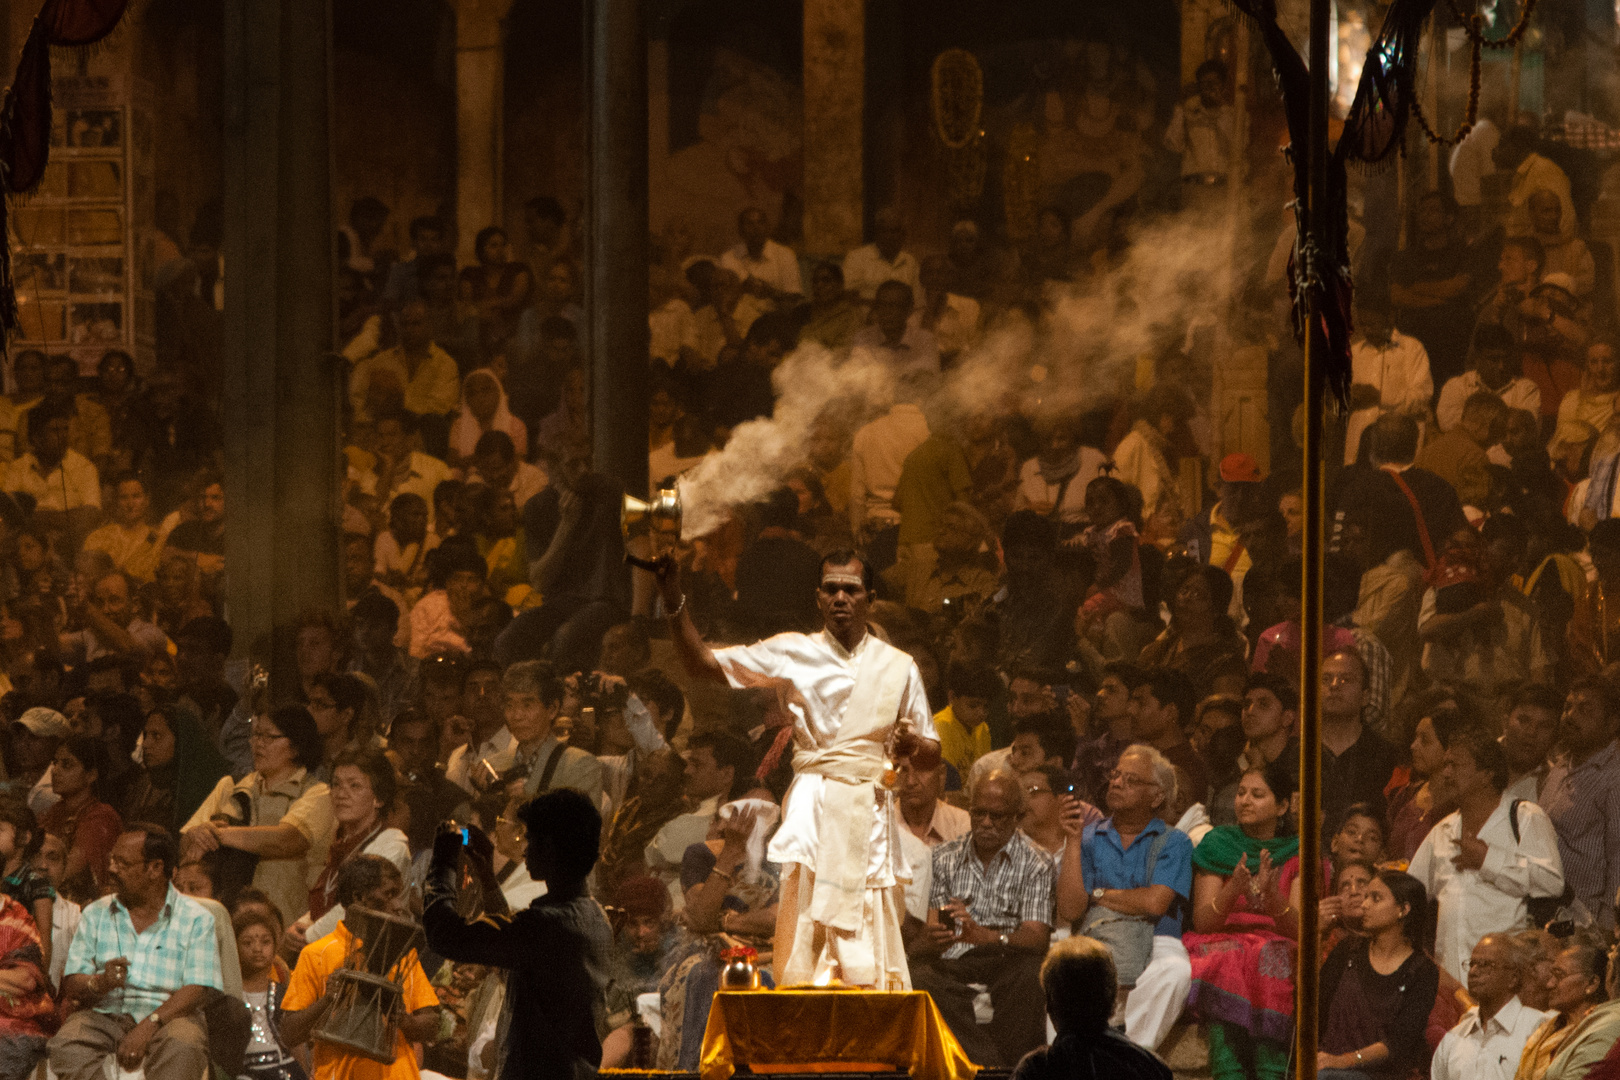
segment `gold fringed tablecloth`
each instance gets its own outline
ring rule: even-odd
[[[794,987],[787,989],[716,993],[704,1037],[699,1068],[702,1080],[730,1080],[738,1064],[745,1064],[754,1072],[788,1071],[805,1072],[872,1071],[888,1067],[919,1080],[973,1080],[977,1072],[929,996],[925,992],[889,993],[837,988]]]

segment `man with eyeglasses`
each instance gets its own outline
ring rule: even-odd
[[[1476,1003],[1442,1039],[1432,1059],[1431,1080],[1513,1080],[1528,1038],[1542,1022],[1556,1014],[1533,1009],[1521,1003],[1516,991],[1529,966],[1525,948],[1508,933],[1494,933],[1483,936],[1473,948],[1466,972],[1468,992]]]
[[[974,788],[970,806],[971,832],[934,849],[927,924],[909,935],[914,987],[928,992],[972,1061],[984,1067],[1012,1067],[1028,1052],[1045,1043],[1045,1015],[1039,973],[1052,930],[1052,902],[1055,874],[1051,858],[1016,828],[1025,804],[1023,787],[1017,775],[999,770],[982,779]],[[994,1016],[988,1024],[978,1024],[974,1006],[978,985],[988,986]]]
[[[213,916],[199,903],[176,892],[170,880],[179,855],[174,837],[159,826],[140,823],[121,834],[108,861],[114,893],[86,906],[66,959],[61,992],[89,1006],[71,1015],[49,1043],[51,1068],[63,1080],[91,1080],[102,1076],[106,1057],[114,1054],[123,1070],[143,1068],[150,1077],[197,1077],[209,1067],[206,1033],[196,1014],[223,981]]]
[[[1082,805],[1070,800],[1065,803],[1066,844],[1060,856],[1054,906],[1059,923],[1072,923],[1079,934],[1120,918],[1152,922],[1151,953],[1133,958],[1115,954],[1121,986],[1127,990],[1123,1006],[1125,1036],[1146,1049],[1157,1050],[1179,1017],[1191,984],[1190,959],[1181,938],[1183,917],[1192,889],[1192,843],[1188,837],[1168,824],[1163,817],[1175,800],[1178,777],[1175,767],[1164,755],[1144,744],[1126,747],[1110,777],[1106,797],[1109,818],[1083,827]],[[1096,930],[1097,937],[1107,940],[1105,931]]]
[[[1321,754],[1321,819],[1324,824],[1340,820],[1346,808],[1355,803],[1367,802],[1382,812],[1386,805],[1384,789],[1400,759],[1395,749],[1362,722],[1367,690],[1366,665],[1355,650],[1340,650],[1323,659],[1320,670]]]
[[[768,770],[792,744],[794,779],[784,798],[782,822],[769,847],[768,858],[782,866],[781,919],[774,947],[777,985],[838,979],[847,984],[890,991],[911,989],[911,982],[900,937],[905,885],[912,873],[898,843],[897,764],[909,757],[917,768],[932,769],[942,758],[920,672],[910,656],[868,632],[873,570],[862,556],[845,549],[823,558],[816,601],[825,628],[817,634],[782,633],[753,645],[710,650],[686,612],[677,562],[663,562],[657,577],[677,652],[689,676],[738,688],[776,685],[791,704],[792,726],[781,728],[765,762]]]

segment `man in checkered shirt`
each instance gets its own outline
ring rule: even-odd
[[[200,904],[178,893],[169,882],[178,857],[175,838],[159,825],[131,824],[115,844],[108,864],[115,892],[85,907],[66,960],[61,993],[90,1005],[71,1015],[49,1043],[50,1066],[61,1080],[96,1080],[103,1075],[104,1059],[112,1053],[127,1071],[144,1066],[147,1077],[182,1080],[203,1076],[209,1065],[206,1035],[198,1011],[223,983],[213,916]]]
[[[914,989],[927,990],[973,1062],[987,1067],[1014,1067],[1027,1052],[1045,1044],[1045,1007],[1039,974],[1052,929],[1055,870],[1051,858],[1016,828],[1024,807],[1024,790],[1016,775],[998,770],[978,781],[970,802],[971,832],[932,850],[932,883],[927,924],[910,936],[908,956]],[[980,1026],[975,1017],[973,984],[987,985],[994,1013],[991,1023]]]

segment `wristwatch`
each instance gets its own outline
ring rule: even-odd
[[[1003,932],[999,934],[999,944],[1004,947],[1008,946],[1010,941],[1009,933]]]
[[[157,1028],[161,1029],[164,1024],[164,1019],[158,1012],[154,1011],[147,1016],[154,1024]]]
[[[1100,901],[1104,898],[1105,889],[1101,887],[1096,887],[1091,892],[1091,896],[1094,901]]]

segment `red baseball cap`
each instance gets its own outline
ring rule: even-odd
[[[1219,465],[1219,477],[1221,481],[1229,483],[1258,482],[1264,479],[1253,457],[1245,453],[1238,452],[1230,454],[1223,458]]]

